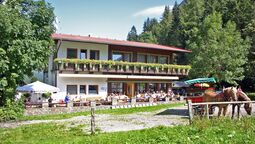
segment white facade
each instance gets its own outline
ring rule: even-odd
[[[107,95],[107,79],[105,78],[74,78],[58,77],[57,80],[57,87],[60,88],[61,91],[67,91],[67,85],[77,85],[77,97],[79,98],[98,97],[105,98]],[[98,85],[98,94],[90,94],[89,91],[89,85]],[[86,85],[86,94],[80,94],[80,85]]]
[[[102,60],[108,60],[108,45],[102,44],[83,43],[79,42],[75,42],[63,41],[61,44],[60,49],[59,49],[57,57],[60,58],[66,58],[67,56],[67,49],[70,48],[74,48],[78,50],[77,53],[78,51],[78,59],[80,55],[80,51],[83,50],[87,50],[87,58],[89,59],[90,50],[98,50],[100,52],[99,55],[99,59]]]
[[[99,51],[99,60],[108,60],[109,46],[106,44],[102,44],[82,42],[68,41],[63,41],[59,40],[60,44],[55,58],[53,55],[49,58],[48,75],[45,79],[47,80],[46,82],[59,88],[63,95],[64,96],[69,93],[74,93],[70,95],[71,99],[76,99],[85,100],[92,97],[97,99],[102,98],[106,98],[108,93],[108,78],[109,80],[109,93],[112,93],[113,88],[111,83],[115,83],[111,81],[112,78],[116,80],[120,79],[121,80],[128,80],[128,82],[125,82],[125,93],[124,90],[124,84],[122,84],[123,92],[130,97],[134,96],[135,92],[135,83],[143,82],[150,83],[159,83],[160,80],[164,81],[165,85],[173,80],[177,80],[180,78],[177,76],[171,76],[139,75],[141,74],[135,75],[113,74],[105,74],[101,72],[94,72],[90,73],[89,71],[82,71],[77,73],[74,71],[61,71],[61,73],[54,68],[54,64],[53,60],[56,58],[67,58],[67,53],[68,49],[77,49],[77,55],[78,60],[80,58],[81,50],[86,50],[86,58],[91,60],[90,53],[93,49],[93,51]],[[73,50],[71,55],[75,55]],[[79,92],[81,87],[83,92]],[[84,85],[85,87],[85,94],[84,91]],[[142,81],[146,79],[148,81]],[[72,91],[75,90],[75,92]]]
[[[91,97],[99,97],[103,98],[107,96],[107,78],[85,78],[63,77],[59,77],[59,73],[57,71],[53,70],[53,57],[52,55],[49,59],[49,63],[48,74],[47,83],[54,85],[59,88],[61,92],[66,92],[67,94],[67,85],[77,85],[77,95],[70,96],[72,97],[76,97],[84,99]],[[62,41],[59,49],[57,54],[57,58],[67,58],[67,50],[68,48],[73,49],[77,49],[77,58],[80,58],[80,54],[81,50],[86,50],[87,52],[87,58],[90,59],[90,51],[93,50],[99,51],[99,59],[102,60],[108,60],[108,45],[102,44],[85,43],[79,42]],[[89,85],[97,85],[98,87],[98,94],[90,94],[89,91]],[[80,94],[80,85],[85,85],[86,87],[86,94]]]

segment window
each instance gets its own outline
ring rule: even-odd
[[[90,51],[90,59],[99,60],[99,51],[91,50]]]
[[[140,94],[141,93],[145,92],[145,83],[138,83],[137,86],[137,90]]]
[[[71,58],[69,59],[73,58],[77,58],[77,49],[69,49],[68,47],[67,52],[67,58]]]
[[[86,94],[86,85],[80,85],[80,94]]]
[[[119,53],[113,53],[112,57],[114,61],[122,61],[123,57],[123,55]]]
[[[98,94],[98,85],[89,85],[89,94]]]
[[[166,83],[161,83],[159,84],[160,88],[160,91],[162,91],[166,92]]]
[[[157,63],[157,56],[152,55],[148,55],[148,63]]]
[[[156,90],[156,84],[154,83],[150,83],[149,86],[149,91],[151,92],[155,92]]]
[[[80,59],[87,59],[87,50],[81,50],[80,53]]]
[[[67,85],[67,94],[73,95],[77,94],[77,85]]]
[[[137,61],[140,62],[146,63],[146,55],[142,54],[138,54]]]
[[[123,93],[123,83],[112,83],[112,92],[115,93]]]
[[[113,52],[112,57],[113,60],[116,61],[126,61],[130,62],[131,60],[131,54],[129,53]]]
[[[167,64],[167,57],[165,56],[159,56],[158,58],[158,62],[161,64]]]
[[[131,54],[129,53],[124,53],[123,56],[123,61],[125,61],[130,62],[131,60]]]

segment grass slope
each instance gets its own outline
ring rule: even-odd
[[[161,109],[175,107],[184,105],[184,103],[175,103],[171,104],[165,104],[153,106],[145,107],[128,108],[126,109],[114,109],[102,110],[98,110],[97,109],[96,114],[113,114],[117,115],[122,114],[129,114],[139,112],[147,112],[156,111]],[[88,115],[90,114],[90,111],[85,111],[83,112],[70,113],[60,114],[44,115],[28,116],[24,116],[18,119],[21,120],[56,120],[69,118],[77,116]]]
[[[87,135],[82,132],[81,127],[77,127],[69,129],[62,125],[50,124],[38,124],[22,126],[18,128],[12,129],[0,129],[0,143],[21,143],[27,144],[54,143],[58,144],[67,143],[79,143],[118,144],[124,143],[129,144],[145,144],[149,143],[153,144],[158,143],[181,143],[192,144],[227,143],[235,144],[246,143],[255,143],[255,117],[251,118],[244,118],[239,121],[235,120],[225,119],[203,120],[199,120],[195,121],[192,125],[185,126],[167,127],[160,127],[136,131],[123,132],[109,133],[104,133],[98,134],[94,136]]]

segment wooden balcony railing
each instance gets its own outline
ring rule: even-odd
[[[59,70],[60,72],[64,71],[85,72],[101,72],[105,73],[134,74],[149,74],[170,75],[188,75],[189,71],[192,67],[188,65],[182,65],[162,64],[145,63],[133,62],[124,62],[120,61],[102,60],[90,60],[70,59],[55,59],[54,61],[56,66],[56,70]]]

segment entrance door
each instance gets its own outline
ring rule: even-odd
[[[127,83],[127,89],[126,93],[129,98],[130,96],[130,98],[134,96],[134,83]]]

